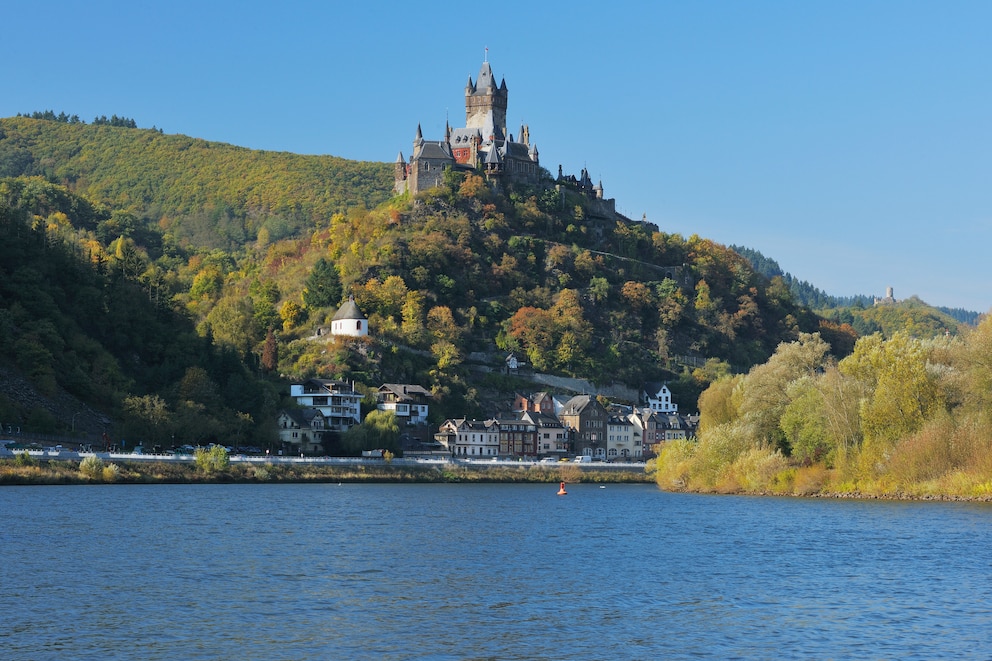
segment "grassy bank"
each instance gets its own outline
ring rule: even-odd
[[[663,490],[680,492],[866,499],[956,501],[992,502],[992,461],[985,447],[968,447],[961,437],[945,433],[938,437],[939,444],[946,445],[956,440],[956,451],[981,452],[981,457],[971,461],[946,461],[929,445],[919,452],[911,452],[917,445],[906,443],[883,456],[872,456],[864,448],[835,454],[830,466],[820,463],[798,465],[774,449],[737,447],[714,436],[697,443],[679,441],[668,443],[648,469]]]
[[[562,481],[573,483],[641,483],[653,481],[649,474],[636,472],[583,470],[576,466],[442,466],[397,466],[384,462],[361,465],[263,464],[231,464],[220,470],[206,471],[196,465],[167,462],[119,462],[112,464],[90,465],[77,461],[40,461],[19,458],[0,460],[0,485],[91,484],[281,483],[336,482],[431,483],[556,483]]]

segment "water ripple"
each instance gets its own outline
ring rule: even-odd
[[[5,560],[0,593],[0,648],[5,658],[56,659],[142,659],[400,659],[859,658],[952,659],[984,658],[992,642],[992,506],[948,503],[880,503],[663,494],[648,486],[570,487],[568,499],[555,497],[542,485],[243,485],[178,485],[166,486],[0,488],[0,550]]]

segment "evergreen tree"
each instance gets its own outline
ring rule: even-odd
[[[342,293],[342,287],[339,275],[336,268],[324,258],[320,258],[314,266],[306,281],[303,293],[303,302],[308,309],[313,310],[334,305],[341,301]]]
[[[278,349],[276,340],[273,329],[269,327],[263,348],[261,363],[262,368],[267,372],[272,372],[277,368],[278,362]]]

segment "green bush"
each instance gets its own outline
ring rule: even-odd
[[[230,462],[227,450],[223,446],[217,445],[213,445],[209,449],[199,448],[196,450],[195,459],[197,467],[205,473],[210,474],[226,470],[229,466]]]
[[[101,479],[103,476],[103,472],[105,467],[103,461],[99,458],[95,456],[88,456],[81,461],[79,467],[79,472],[89,479]]]

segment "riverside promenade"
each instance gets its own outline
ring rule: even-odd
[[[521,460],[505,458],[467,459],[435,456],[385,459],[358,457],[316,457],[277,455],[247,455],[234,453],[229,455],[231,464],[264,465],[366,466],[390,464],[399,467],[433,467],[456,466],[481,470],[494,468],[533,467],[555,468],[559,466],[572,466],[586,472],[645,472],[645,462],[610,463],[604,462],[546,462],[538,460]],[[79,461],[92,455],[106,462],[158,463],[196,463],[195,454],[162,454],[106,452],[82,452],[60,448],[56,446],[43,449],[8,449],[5,444],[11,439],[0,439],[0,458],[11,459],[24,452],[40,461]]]

